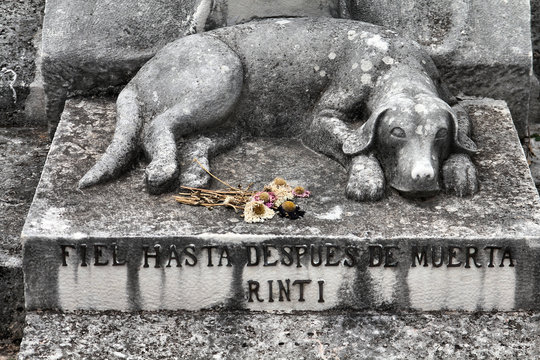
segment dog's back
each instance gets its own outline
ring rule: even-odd
[[[200,43],[204,43],[205,39],[218,39],[228,45],[239,58],[243,66],[243,77],[242,94],[232,116],[243,128],[259,136],[281,136],[288,133],[297,134],[308,126],[307,120],[323,93],[337,84],[344,95],[361,87],[366,101],[378,78],[395,64],[412,61],[428,63],[432,60],[414,43],[401,39],[392,31],[373,25],[350,20],[326,19],[292,18],[288,19],[270,19],[218,30],[177,40],[176,45]],[[152,108],[152,99],[156,92],[183,93],[186,89],[175,90],[175,86],[186,87],[188,91],[197,91],[195,82],[176,82],[165,87],[156,82],[156,89],[149,89],[145,80],[147,96],[143,100],[148,108]],[[169,50],[166,54],[168,66],[159,70],[161,78],[174,78],[179,67],[186,66],[185,53],[172,54]],[[163,52],[159,52],[133,81],[137,82],[140,77],[154,72],[143,70],[159,63]],[[222,66],[228,66],[228,59],[224,59]],[[157,113],[163,110],[163,102],[160,109],[151,111]],[[164,94],[158,98],[168,98],[171,94]],[[208,56],[213,55],[210,47]],[[175,106],[173,102],[165,106]],[[187,45],[185,51],[190,51]]]

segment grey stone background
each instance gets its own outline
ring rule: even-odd
[[[33,125],[26,122],[24,114],[24,107],[26,98],[29,92],[30,86],[34,78],[36,50],[34,39],[39,37],[39,33],[42,23],[45,0],[1,0],[0,5],[0,69],[5,68],[13,70],[17,75],[17,80],[14,87],[17,94],[17,103],[13,102],[12,92],[7,83],[10,79],[3,75],[0,79],[0,126],[10,126]]]
[[[14,87],[17,94],[17,103],[13,102],[12,89],[7,85],[9,78],[5,76],[0,77],[0,351],[0,360],[13,358],[18,350],[17,345],[21,338],[24,318],[22,278],[19,235],[44,163],[49,144],[44,123],[31,123],[25,119],[24,111],[25,103],[35,71],[36,41],[41,27],[45,0],[0,0],[0,69],[5,67],[14,71],[18,76]],[[467,315],[465,320],[461,314],[432,314],[354,315],[361,326],[354,327],[354,336],[367,356],[378,358],[399,356],[399,348],[410,357],[430,355],[429,348],[437,347],[442,350],[434,355],[464,358],[480,358],[488,356],[492,358],[516,358],[523,356],[530,358],[538,356],[539,322],[538,313],[512,313],[508,314],[495,314]],[[113,316],[102,347],[110,352],[111,357],[123,358],[123,347],[130,331],[118,332],[128,318],[116,324]],[[540,77],[540,0],[531,0],[535,74]],[[146,329],[152,332],[165,328],[151,315],[146,316],[132,315],[138,317],[133,326],[137,326],[142,321],[140,331],[136,333],[141,339],[147,335]],[[58,317],[59,333],[80,326],[74,319],[61,315],[50,315]],[[241,354],[245,344],[238,337],[227,352]],[[538,174],[540,151],[539,142],[531,141],[537,157],[531,160]],[[99,315],[87,314],[87,326],[97,327],[101,320]],[[535,117],[531,119],[531,133],[540,133],[540,117]],[[81,339],[89,343],[104,334],[88,332],[88,338]],[[232,337],[225,336],[216,342],[215,351],[220,343],[225,348]],[[179,351],[178,343],[188,343],[190,339],[173,339],[174,351]],[[81,341],[78,349],[82,355],[93,347],[85,347]],[[251,348],[262,349],[263,344],[248,344]],[[257,352],[245,350],[244,354],[255,356]],[[247,327],[245,331],[253,335],[254,328]],[[252,338],[262,341],[269,338],[262,336]],[[29,358],[36,358],[39,354],[27,354]],[[39,322],[35,316],[28,321]],[[412,341],[416,346],[404,346]],[[344,356],[353,352],[337,354]],[[375,337],[376,343],[369,344]],[[385,345],[392,344],[390,350]]]

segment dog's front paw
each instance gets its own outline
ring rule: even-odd
[[[378,161],[374,156],[359,155],[352,160],[349,175],[348,183],[346,189],[346,197],[357,201],[377,201],[383,198],[385,190],[385,183],[384,174]]]
[[[457,196],[462,197],[472,195],[478,191],[478,182],[476,169],[469,156],[464,154],[452,154],[445,162],[443,166],[443,176],[445,191],[448,193],[455,193]]]

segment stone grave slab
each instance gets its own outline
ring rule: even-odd
[[[257,189],[278,176],[310,189],[313,196],[298,203],[306,212],[304,218],[294,221],[278,217],[260,224],[249,224],[231,210],[193,207],[177,204],[171,194],[156,196],[146,194],[143,179],[144,163],[117,180],[81,191],[77,189],[77,182],[106,148],[114,129],[115,107],[112,99],[74,99],[67,102],[22,234],[23,243],[26,309],[97,310],[167,310],[236,309],[285,312],[300,310],[320,311],[333,309],[504,310],[540,309],[540,202],[508,109],[503,101],[469,100],[462,102],[473,120],[473,136],[480,150],[473,160],[478,170],[481,192],[470,198],[459,198],[444,194],[423,201],[409,200],[389,189],[384,200],[374,203],[360,203],[347,200],[344,195],[347,174],[338,164],[290,139],[248,139],[237,147],[221,154],[211,161],[212,173],[233,184],[252,184]]]

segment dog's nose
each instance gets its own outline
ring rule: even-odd
[[[414,165],[412,170],[411,173],[413,180],[432,180],[434,177],[434,170],[432,165],[426,162],[419,162]]]

